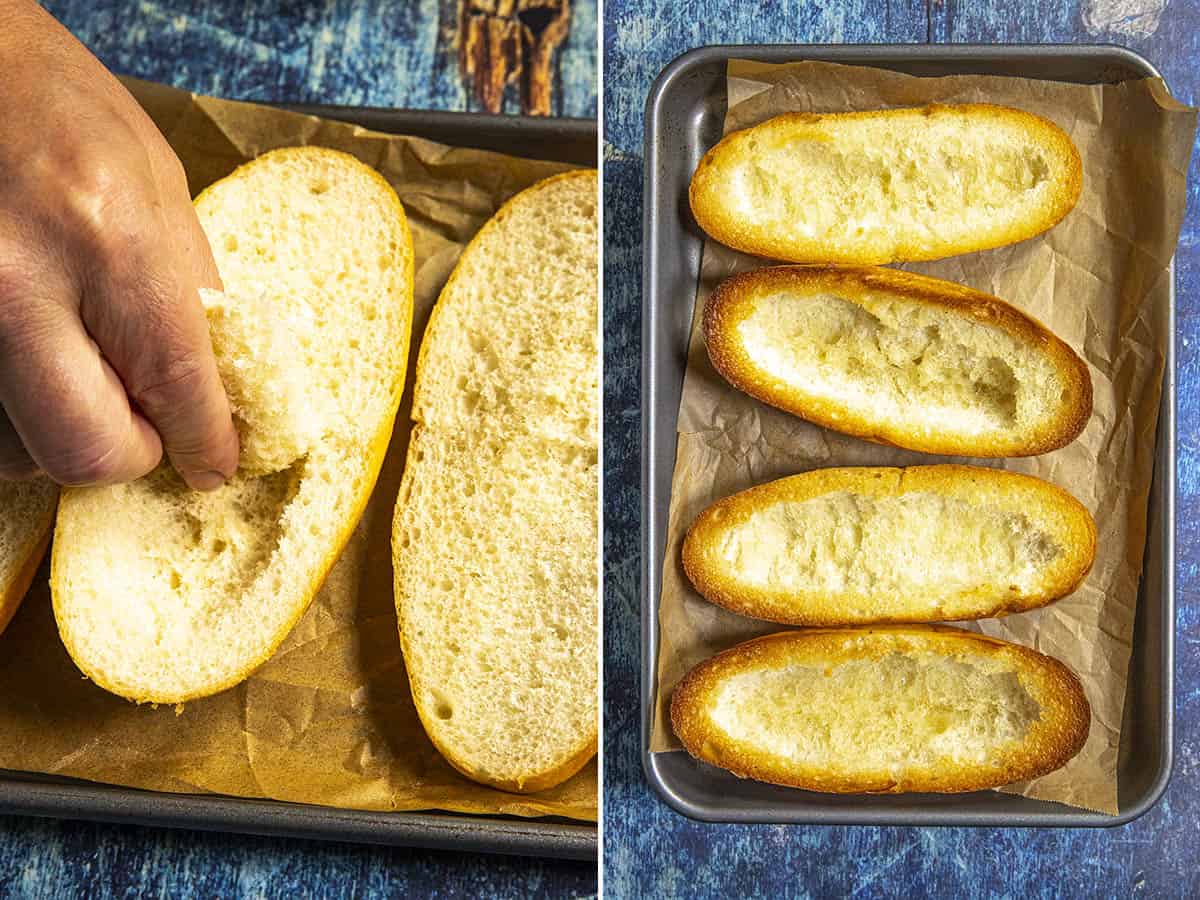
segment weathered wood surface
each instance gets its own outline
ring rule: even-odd
[[[503,109],[506,89],[518,84],[521,112],[531,115],[551,115],[556,85],[554,63],[557,51],[569,33],[570,6],[567,0],[444,0],[444,4],[456,6],[453,39],[459,49],[460,67],[464,78],[472,84],[477,101],[487,112],[498,113]]]

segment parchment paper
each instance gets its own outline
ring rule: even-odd
[[[1094,412],[1081,438],[1054,453],[1024,460],[952,460],[1028,472],[1066,488],[1090,510],[1098,523],[1098,548],[1094,568],[1080,590],[1046,609],[966,626],[1034,647],[1067,663],[1083,681],[1094,715],[1084,750],[1062,770],[1006,790],[1108,813],[1117,813],[1116,768],[1137,590],[1146,535],[1148,494],[1168,332],[1168,266],[1184,214],[1186,173],[1196,126],[1196,111],[1175,102],[1159,79],[1093,87],[1015,78],[968,76],[921,78],[877,69],[812,62],[778,65],[733,61],[728,65],[726,134],[788,111],[833,112],[973,101],[1017,106],[1053,120],[1071,136],[1084,160],[1084,186],[1078,206],[1055,229],[1020,244],[906,268],[968,285],[1003,298],[1045,323],[1088,362],[1095,391]],[[698,328],[704,301],[716,284],[731,273],[769,264],[706,241],[681,405],[660,610],[659,701],[650,745],[653,751],[681,749],[667,718],[672,688],[692,666],[724,648],[783,627],[742,617],[709,604],[692,589],[680,564],[681,541],[695,516],[716,499],[770,480],[814,468],[841,465],[912,465],[951,460],[876,445],[828,431],[758,402],[730,386],[711,367]]]
[[[318,144],[348,151],[382,172],[399,194],[407,212],[415,247],[415,316],[406,393],[383,470],[360,525],[309,610],[272,659],[240,686],[181,708],[138,706],[109,694],[83,679],[61,646],[51,610],[46,566],[0,643],[0,767],[70,776],[161,791],[209,792],[375,810],[430,809],[596,820],[598,771],[594,761],[559,788],[523,797],[480,786],[455,773],[430,744],[416,715],[403,666],[393,604],[390,527],[409,436],[413,368],[425,323],[439,291],[465,244],[506,199],[533,182],[572,167],[456,148],[247,104],[196,96],[161,85],[126,81],[182,158],[193,194],[259,153],[280,146]]]

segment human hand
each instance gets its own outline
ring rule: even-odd
[[[164,452],[189,485],[200,490],[218,487],[237,469],[238,442],[215,362],[198,289],[222,287],[208,243],[196,217],[181,164],[149,117],[96,58],[32,0],[0,0],[0,122],[0,282],[0,478],[28,477],[40,471],[63,484],[109,483],[135,479],[156,467]]]

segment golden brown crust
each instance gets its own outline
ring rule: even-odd
[[[415,707],[424,728],[432,743],[451,766],[470,779],[503,790],[519,793],[532,793],[556,786],[576,774],[598,751],[599,722],[589,734],[584,735],[579,748],[557,765],[545,771],[532,772],[515,779],[502,778],[474,767],[453,748],[440,739],[435,711],[426,707],[420,699],[428,694],[421,687],[420,677],[406,666]],[[576,169],[540,181],[510,198],[476,234],[460,256],[459,261],[443,288],[427,323],[418,354],[414,384],[413,416],[416,421],[413,438],[410,442],[399,498],[408,496],[407,486],[414,470],[410,464],[418,446],[417,431],[424,426],[418,416],[424,390],[423,375],[433,332],[439,320],[442,307],[440,296],[446,296],[461,276],[463,260],[475,245],[484,241],[493,230],[503,227],[518,201],[525,203],[552,184],[568,179],[598,177],[595,169]],[[404,599],[408,594],[407,588],[400,580],[400,567],[396,566],[395,597],[399,622],[402,652],[406,660],[414,658],[402,624]],[[398,506],[394,519],[400,514]]]
[[[929,453],[987,458],[1039,455],[1062,447],[1076,439],[1086,426],[1093,408],[1093,389],[1088,367],[1073,350],[1038,321],[997,298],[954,283],[899,270],[872,267],[784,266],[760,269],[732,276],[723,281],[706,301],[702,329],[711,362],[724,379],[754,398],[821,426],[870,441]],[[986,435],[961,435],[948,430],[925,434],[904,421],[888,421],[854,414],[840,401],[807,393],[802,385],[786,383],[764,372],[751,359],[740,340],[738,325],[752,312],[760,298],[789,290],[796,291],[794,302],[803,304],[814,291],[830,292],[847,301],[857,302],[866,295],[883,295],[938,311],[948,318],[959,318],[999,329],[1048,358],[1063,380],[1064,392],[1056,414],[1040,422],[1037,430],[1026,434],[998,427]]]
[[[111,682],[102,671],[84,663],[64,622],[62,590],[57,575],[62,566],[59,542],[55,542],[51,556],[51,595],[60,636],[69,654],[85,676],[107,691],[139,703],[181,703],[215,694],[241,683],[263,664],[269,660],[309,607],[354,531],[372,493],[389,445],[407,374],[407,351],[398,372],[389,409],[365,454],[367,463],[361,485],[342,527],[310,582],[304,602],[298,605],[259,659],[203,689],[184,694],[174,694],[134,691]],[[352,162],[355,167],[370,175],[393,206],[402,237],[400,244],[408,257],[407,282],[397,300],[406,310],[405,320],[411,330],[413,310],[413,282],[414,270],[411,234],[403,207],[391,186],[382,175],[353,156],[344,152],[320,147],[288,147],[267,152],[237,169],[221,181],[236,179],[266,158],[321,154]],[[66,487],[61,496],[58,514],[58,528],[68,514],[74,491]],[[202,203],[211,190],[212,186],[196,196],[195,205]]]
[[[820,469],[759,485],[717,501],[700,514],[687,533],[682,548],[682,566],[697,591],[709,601],[739,614],[784,624],[821,626],[975,620],[1040,608],[1077,590],[1090,570],[1095,556],[1097,527],[1087,509],[1063,489],[1035,477],[1004,470],[957,465],[936,465],[904,468],[854,467]],[[1056,535],[1064,552],[1043,573],[1037,590],[1023,592],[1010,585],[984,585],[961,589],[933,608],[926,597],[908,597],[891,592],[883,596],[868,596],[848,589],[840,593],[770,590],[741,581],[719,554],[724,535],[756,512],[781,501],[799,502],[834,492],[849,492],[869,497],[887,497],[909,492],[928,492],[995,503],[1000,498]],[[936,547],[920,547],[929,551],[929,566],[937,567]],[[864,608],[876,610],[867,614],[855,611]]]
[[[991,104],[971,103],[950,105],[934,104],[923,107],[821,114],[785,113],[752,127],[730,133],[706,153],[693,176],[689,190],[690,207],[699,225],[712,237],[730,247],[754,255],[800,263],[838,263],[854,265],[878,265],[893,262],[937,259],[1011,244],[1041,234],[1062,220],[1077,203],[1083,185],[1082,159],[1068,135],[1053,122],[1023,110]],[[875,119],[910,128],[919,134],[923,126],[920,119],[947,116],[962,118],[965,130],[989,119],[1016,122],[1032,141],[1046,148],[1060,162],[1064,174],[1042,214],[1024,221],[1015,220],[981,238],[978,234],[923,247],[919,241],[899,242],[894,252],[883,253],[867,244],[806,242],[801,245],[771,235],[741,219],[726,206],[726,174],[723,167],[736,158],[756,155],[751,146],[760,136],[787,129],[796,135],[815,135],[824,140],[836,140],[839,124],[854,119]]]
[[[956,793],[987,789],[1044,775],[1066,764],[1084,745],[1090,728],[1091,710],[1078,678],[1062,662],[1023,646],[945,626],[885,626],[870,628],[814,629],[777,633],[743,643],[698,664],[674,689],[670,711],[673,730],[692,756],[743,777],[808,790],[835,793],[893,793],[916,792]],[[912,765],[905,771],[853,776],[844,773],[836,758],[809,765],[792,762],[731,737],[713,723],[707,711],[715,689],[729,676],[759,668],[773,668],[793,663],[811,663],[832,666],[851,660],[872,660],[897,652],[933,659],[989,657],[1019,677],[1023,687],[1041,707],[1041,715],[1032,723],[1020,744],[1004,753],[998,747],[994,759],[981,766],[945,764],[940,768]]]

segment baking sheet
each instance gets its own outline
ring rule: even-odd
[[[983,99],[1022,106],[1060,122],[1076,141],[1085,157],[1085,193],[1075,212],[1050,233],[1017,246],[910,268],[962,282],[1002,296],[1046,322],[1089,360],[1097,390],[1096,413],[1080,442],[1041,459],[1003,463],[1062,483],[1088,505],[1100,521],[1102,557],[1082,591],[1050,609],[983,625],[989,633],[1012,637],[1064,659],[1083,676],[1097,716],[1087,748],[1068,768],[1017,789],[1028,795],[1116,813],[1117,748],[1152,465],[1157,406],[1166,341],[1170,261],[1183,209],[1183,181],[1195,126],[1195,113],[1172,102],[1160,85],[1087,86],[968,76],[924,80],[874,69],[805,63],[784,67],[730,63],[728,126],[743,126],[788,109],[823,111]],[[649,750],[678,748],[664,717],[672,686],[697,661],[749,636],[779,629],[717,610],[691,591],[678,564],[678,548],[688,523],[711,500],[756,483],[821,464],[912,464],[936,458],[886,449],[822,431],[742,396],[713,373],[701,346],[693,339],[682,406],[660,611],[659,682]],[[707,243],[697,310],[714,283],[727,273],[761,263]],[[1094,477],[1098,465],[1116,480]]]
[[[177,709],[134,706],[85,682],[64,652],[55,632],[44,569],[0,644],[0,766],[162,791],[226,794],[368,810],[436,809],[527,816],[553,815],[594,822],[597,806],[595,761],[559,788],[525,797],[485,788],[457,775],[435,752],[416,719],[401,662],[391,597],[390,514],[401,472],[409,429],[407,395],[378,486],[357,531],[309,611],[270,662],[239,687]],[[277,146],[320,143],[353,153],[388,176],[406,206],[416,251],[416,310],[409,378],[429,308],[463,245],[506,198],[541,178],[572,166],[450,147],[415,138],[396,137],[271,108],[195,96],[166,87],[131,80],[127,82],[183,159],[193,193],[255,155]]]

